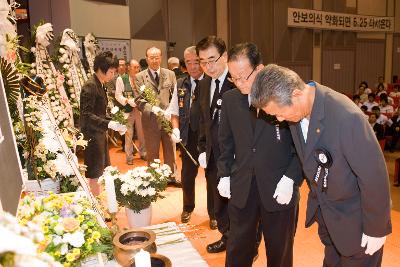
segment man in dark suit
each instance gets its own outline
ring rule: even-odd
[[[315,82],[305,84],[296,73],[286,68],[271,64],[259,73],[252,88],[251,97],[253,105],[261,108],[267,113],[276,116],[278,120],[285,120],[295,122],[289,127],[310,188],[306,217],[306,228],[317,221],[319,236],[325,247],[324,266],[381,266],[383,247],[387,235],[391,233],[389,180],[384,158],[378,142],[371,127],[358,107],[346,96]]]
[[[204,76],[203,70],[201,69],[196,51],[195,46],[190,46],[184,50],[184,57],[189,75],[177,80],[177,87],[174,91],[168,111],[172,116],[171,120],[174,130],[178,132],[175,136],[181,138],[183,144],[194,159],[198,158],[199,154],[197,146],[198,142],[199,120],[199,89],[197,85]],[[183,149],[181,150],[182,162],[181,176],[183,196],[183,210],[181,216],[182,223],[188,223],[195,206],[195,179],[198,173],[198,165],[195,164],[187,153]],[[214,219],[213,202],[212,190],[207,190],[207,207],[210,220]]]
[[[234,84],[227,79],[229,76],[227,64],[227,55],[225,42],[220,38],[214,36],[210,36],[201,40],[196,46],[196,51],[200,61],[200,65],[207,76],[199,82],[200,99],[200,108],[199,151],[199,165],[204,168],[208,186],[207,190],[211,191],[214,197],[214,213],[218,229],[222,235],[221,239],[207,246],[208,253],[217,253],[225,250],[229,231],[228,200],[220,196],[218,192],[217,187],[219,180],[217,176],[217,160],[220,154],[218,140],[218,130],[220,122],[220,118],[222,102],[222,96],[225,92],[234,88]],[[209,221],[212,229],[214,225],[212,225],[213,221]]]
[[[218,188],[221,195],[230,198],[229,208],[230,234],[228,241],[226,259],[226,266],[251,267],[256,246],[256,232],[260,221],[264,236],[268,266],[285,267],[293,267],[293,243],[297,220],[299,193],[298,187],[303,180],[300,162],[296,154],[289,128],[286,122],[280,124],[274,116],[269,116],[262,111],[251,106],[249,96],[252,84],[258,72],[263,69],[262,58],[255,44],[249,43],[237,44],[228,51],[228,65],[231,78],[238,88],[224,93],[220,127],[219,132],[220,156],[218,160],[218,175],[221,179]]]
[[[165,164],[169,165],[174,175],[176,170],[174,147],[170,135],[160,128],[160,126],[157,120],[157,113],[163,113],[168,107],[176,82],[175,74],[170,70],[160,67],[161,63],[161,50],[155,47],[151,47],[146,50],[146,59],[148,64],[148,68],[138,73],[135,80],[136,88],[139,88],[143,85],[154,90],[160,103],[159,106],[153,106],[145,101],[138,101],[138,108],[142,113],[142,124],[145,140],[145,144],[147,155],[147,160],[148,164],[159,158],[160,141],[161,141],[163,150],[163,156]],[[181,184],[172,178],[168,184],[172,186],[181,187]]]

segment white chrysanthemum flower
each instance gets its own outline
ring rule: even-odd
[[[77,248],[81,247],[85,242],[84,233],[81,231],[77,231],[73,233],[68,233],[64,234],[63,238],[63,242],[68,243],[74,247]]]
[[[74,171],[64,154],[57,154],[57,158],[53,161],[56,167],[58,173],[59,172],[62,176],[66,177],[74,175]]]
[[[32,255],[32,256],[36,255],[36,247],[32,241],[25,237],[18,235],[1,225],[0,226],[0,254],[6,252],[13,252],[17,254]],[[12,242],[9,241],[11,240]]]
[[[119,111],[119,107],[115,106],[111,109],[111,113],[114,114],[115,114]]]

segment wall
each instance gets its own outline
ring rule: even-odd
[[[104,3],[85,0],[69,0],[71,27],[79,36],[84,36],[90,32],[94,33],[96,37],[107,38],[126,39],[130,39],[130,31],[129,8],[128,6],[116,5]]]
[[[30,23],[31,27],[37,24],[43,19],[46,23],[49,22],[53,24],[53,30],[56,36],[57,35],[66,28],[70,28],[71,24],[69,4],[69,0],[30,0],[29,3]]]

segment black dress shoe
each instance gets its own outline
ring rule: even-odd
[[[213,230],[217,229],[217,221],[214,219],[210,219],[209,224],[210,229]]]
[[[177,187],[178,188],[182,188],[182,186],[181,182],[180,182],[175,179],[171,179],[170,181],[169,179],[167,186]]]
[[[192,212],[183,211],[181,215],[181,222],[184,223],[188,223],[191,217],[191,214]]]
[[[206,248],[208,253],[218,253],[226,250],[226,242],[222,240],[219,240],[215,242],[208,245],[207,244],[207,248]]]

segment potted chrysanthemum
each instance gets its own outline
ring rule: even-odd
[[[141,166],[133,169],[124,174],[120,173],[116,167],[107,167],[99,182],[101,183],[106,179],[110,178],[114,179],[116,197],[118,204],[125,207],[125,209],[128,221],[130,227],[141,227],[150,225],[151,219],[151,203],[154,202],[163,197],[161,193],[166,189],[169,178],[172,173],[170,167],[165,164],[161,164],[160,160],[156,159],[148,166]]]

